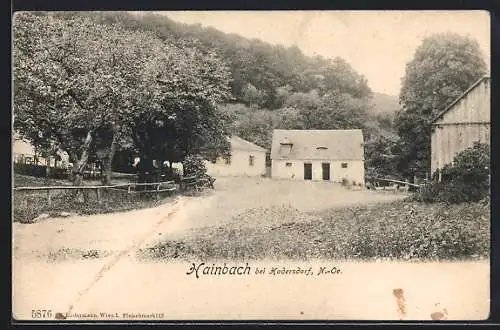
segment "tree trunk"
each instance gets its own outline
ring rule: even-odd
[[[108,185],[111,183],[112,167],[113,160],[116,150],[116,146],[117,140],[116,133],[113,134],[112,142],[111,144],[109,153],[102,163],[101,174],[102,175],[101,179],[101,183],[104,185]]]
[[[50,176],[50,157],[47,157],[46,162],[46,177],[49,178]]]
[[[92,141],[92,135],[93,131],[89,130],[86,137],[85,141],[82,147],[81,146],[82,151],[80,159],[77,159],[73,166],[72,171],[72,177],[73,185],[77,186],[82,185],[83,179],[83,171],[88,162],[90,145]]]

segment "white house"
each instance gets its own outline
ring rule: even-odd
[[[351,183],[364,185],[364,142],[362,130],[358,129],[348,130],[281,130],[273,130],[273,136],[271,154],[271,174],[272,178],[284,179],[340,182],[344,179]]]
[[[490,110],[491,106],[490,97],[490,86],[491,80],[489,76],[485,76],[477,81],[459,97],[450,104],[435,117],[432,122],[431,149],[431,172],[434,173],[437,169],[441,169],[444,165],[452,163],[454,158],[457,154],[467,148],[472,146],[474,142],[490,143]]]
[[[263,148],[248,141],[236,136],[232,136],[229,140],[230,144],[231,156],[226,158],[220,157],[212,161],[205,161],[208,174],[214,176],[258,176],[265,175],[266,171],[266,149]]]

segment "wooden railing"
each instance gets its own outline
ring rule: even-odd
[[[69,185],[65,186],[52,186],[30,187],[14,187],[13,191],[46,191],[46,196],[47,204],[51,206],[51,195],[53,191],[60,190],[94,191],[98,202],[101,202],[101,192],[103,189],[116,190],[130,194],[139,193],[156,193],[156,197],[159,198],[159,193],[168,192],[173,192],[177,190],[177,187],[174,181],[170,181],[166,182],[142,183],[132,183],[112,185],[80,186],[73,186]],[[139,187],[145,187],[145,189],[136,189]]]
[[[386,186],[374,186],[373,188],[376,190],[394,190],[392,191],[399,190],[408,191],[411,187],[416,189],[419,190],[425,185],[423,184],[417,184],[399,180],[382,178],[367,178],[367,181],[372,182],[379,182],[392,183],[392,185]]]
[[[180,190],[183,191],[184,191],[190,188],[194,188],[194,189],[198,190],[199,186],[198,184],[198,180],[196,176],[191,176],[187,177],[183,177],[180,182]]]

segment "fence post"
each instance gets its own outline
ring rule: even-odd
[[[51,202],[50,189],[47,189],[47,205],[50,206],[51,204]]]
[[[96,195],[98,204],[101,204],[101,197],[100,188],[96,188]]]

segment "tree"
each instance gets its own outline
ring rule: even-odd
[[[48,15],[38,16],[28,13],[23,13],[15,15],[14,26],[14,126],[36,146],[52,145],[67,152],[73,165],[72,177],[76,185],[81,183],[83,169],[88,161],[96,132],[108,127],[112,127],[118,113],[112,110],[121,108],[126,86],[126,79],[134,79],[122,75],[130,61],[124,61],[125,55],[130,53],[134,42],[119,30],[111,26],[104,27],[98,26],[87,20],[79,19],[68,21],[56,19]]]
[[[400,167],[407,166],[406,176],[418,175],[423,176],[429,172],[430,166],[430,120],[440,111],[467,89],[478,79],[486,73],[486,65],[477,42],[471,38],[449,33],[433,35],[425,39],[415,52],[413,59],[407,64],[400,94],[400,104],[403,108],[396,114],[395,125],[401,140],[403,153],[400,158]]]
[[[72,177],[75,184],[81,184],[83,169],[90,157],[99,154],[98,150],[109,149],[107,162],[109,171],[116,144],[131,137],[146,160],[146,164],[159,154],[182,150],[181,156],[198,151],[201,146],[226,131],[216,112],[216,105],[228,97],[230,76],[225,66],[218,60],[213,52],[199,49],[194,41],[163,41],[152,34],[139,31],[130,31],[114,24],[100,25],[89,18],[76,15],[59,18],[49,15],[40,16],[25,13],[16,15],[14,23],[14,86],[15,128],[37,146],[55,145],[68,153],[73,164]],[[164,135],[168,136],[168,146],[162,145]]]
[[[250,83],[249,82],[245,88],[244,87],[243,94],[243,98],[246,103],[252,108],[256,108],[260,107],[264,104],[266,96],[266,93],[262,90],[257,89],[255,86]]]
[[[164,42],[161,50],[155,54],[154,64],[146,68],[148,77],[154,77],[146,88],[154,97],[147,107],[140,107],[130,114],[127,123],[131,131],[133,140],[141,152],[141,162],[143,171],[152,171],[152,162],[154,158],[162,164],[164,159],[173,162],[182,161],[186,156],[200,153],[207,148],[216,153],[225,153],[229,147],[224,141],[228,133],[228,120],[218,108],[218,104],[225,102],[230,98],[230,74],[227,68],[218,58],[214,52],[198,48],[196,42],[190,41],[182,45]]]
[[[398,139],[397,136],[392,136],[386,137],[382,136],[378,136],[370,140],[365,143],[365,166],[367,170],[366,173],[371,176],[393,177],[398,178],[398,172],[396,166],[396,156]]]
[[[343,129],[362,128],[365,120],[366,110],[369,106],[368,99],[364,99],[356,98],[349,94],[333,91],[321,97],[315,89],[307,93],[295,93],[291,95],[287,101],[287,106],[281,111],[282,117],[281,122],[283,126],[280,128],[295,129]]]

